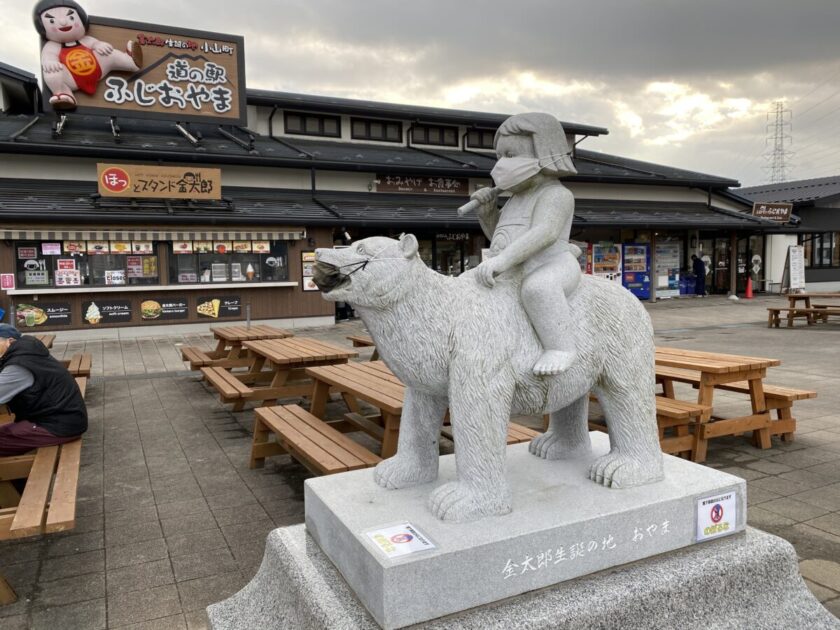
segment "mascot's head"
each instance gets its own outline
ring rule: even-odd
[[[324,298],[330,301],[345,301],[357,306],[383,308],[397,301],[409,287],[407,273],[412,265],[418,263],[418,241],[413,235],[405,234],[398,240],[382,237],[373,237],[361,240],[348,247],[316,250],[316,262],[314,266],[313,280],[321,290]]]
[[[89,26],[89,19],[85,10],[74,0],[40,0],[33,9],[33,21],[36,29],[43,39],[62,43],[80,40],[86,33]]]

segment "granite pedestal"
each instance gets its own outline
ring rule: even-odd
[[[784,540],[749,527],[745,532],[611,569],[419,625],[425,630],[506,630],[526,627],[530,630],[632,630],[674,628],[682,630],[839,630],[840,622],[813,597],[800,577],[794,548]],[[227,600],[207,607],[212,630],[378,630],[378,626],[302,525],[276,529],[269,534],[264,560],[258,574],[242,591]],[[423,589],[415,596],[431,599]],[[463,584],[464,591],[473,585]]]
[[[611,489],[594,483],[586,477],[592,459],[609,452],[609,439],[605,433],[592,432],[592,456],[574,460],[548,461],[529,454],[528,443],[507,447],[507,476],[512,490],[513,512],[468,523],[451,523],[437,520],[425,505],[433,487],[455,479],[455,456],[442,456],[437,482],[396,491],[382,489],[373,482],[371,469],[307,480],[305,489],[306,529],[374,618],[385,628],[398,628],[497,601],[612,567],[688,546],[697,540],[697,500],[730,495],[719,522],[722,533],[734,533],[745,528],[746,485],[743,479],[675,457],[665,456],[665,479],[657,483],[629,489]],[[435,548],[390,558],[382,549],[399,552],[407,535],[426,538]],[[385,530],[378,544],[370,533]]]

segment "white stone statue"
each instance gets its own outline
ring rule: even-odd
[[[454,278],[435,273],[421,261],[415,236],[405,234],[399,241],[383,237],[367,238],[343,249],[318,249],[314,275],[327,300],[350,302],[368,328],[384,361],[407,387],[396,455],[378,464],[374,477],[381,486],[395,489],[434,481],[438,475],[439,437],[445,410],[450,407],[458,480],[441,486],[431,494],[429,508],[440,520],[465,521],[511,511],[511,497],[504,471],[507,430],[510,414],[551,414],[548,431],[531,442],[531,453],[552,460],[590,455],[587,413],[589,392],[595,392],[606,413],[612,451],[592,463],[588,475],[595,483],[619,489],[658,481],[664,476],[655,415],[654,349],[652,328],[646,311],[632,294],[616,283],[586,275],[568,299],[569,315],[567,333],[575,337],[577,358],[563,374],[538,377],[532,369],[544,350],[520,301],[522,271],[515,267],[497,278],[491,289],[476,280],[478,268]]]

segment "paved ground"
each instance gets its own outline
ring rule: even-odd
[[[209,335],[128,341],[92,341],[55,344],[57,357],[83,350],[94,355],[93,379],[87,390],[91,425],[84,442],[77,528],[70,533],[0,544],[0,567],[22,598],[17,604],[0,608],[0,629],[206,628],[205,606],[238,591],[255,573],[262,556],[265,536],[272,528],[303,521],[302,484],[307,471],[286,457],[278,457],[262,471],[247,470],[252,412],[229,413],[179,361],[179,343],[211,344]],[[840,614],[840,392],[838,385],[840,325],[767,330],[765,306],[780,303],[779,297],[733,303],[717,298],[663,302],[649,308],[660,344],[780,358],[783,366],[772,369],[767,382],[817,389],[820,398],[795,404],[799,427],[795,441],[760,452],[743,439],[718,440],[712,443],[708,464],[748,479],[749,523],[792,541],[800,555],[802,571],[812,589],[835,614]],[[345,343],[344,337],[361,329],[359,321],[296,333]],[[740,412],[745,398],[732,394],[716,397],[716,412]]]

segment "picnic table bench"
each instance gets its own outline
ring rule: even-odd
[[[722,418],[713,415],[709,422],[701,423],[697,428],[699,436],[698,448],[704,458],[708,439],[716,437],[752,432],[755,445],[761,448],[771,448],[771,435],[781,435],[783,440],[788,441],[793,439],[796,423],[792,415],[792,406],[794,401],[815,397],[817,392],[763,384],[767,368],[779,365],[780,361],[773,359],[669,348],[656,348],[656,375],[666,397],[675,399],[674,382],[689,383],[698,390],[698,403],[713,407],[714,390],[722,390],[738,392],[749,396],[752,414],[733,418]],[[771,417],[770,410],[777,410],[776,418]]]
[[[371,337],[362,335],[356,335],[352,336],[347,336],[347,339],[351,341],[354,347],[373,347],[374,349],[369,361],[375,361],[379,360],[379,355],[375,343]]]
[[[768,328],[780,327],[782,312],[786,312],[787,327],[793,327],[794,319],[805,317],[809,326],[821,321],[826,323],[829,316],[840,316],[840,306],[833,306],[822,304],[817,304],[812,307],[805,308],[801,307],[768,307]]]
[[[233,373],[222,367],[202,367],[201,372],[209,384],[218,391],[222,403],[232,403],[235,411],[241,410],[247,401],[256,401],[266,406],[274,405],[278,399],[309,395],[312,390],[311,382],[303,371],[305,367],[345,363],[351,358],[358,356],[357,351],[310,338],[288,337],[243,342],[242,346],[249,351],[249,369],[245,372]]]
[[[76,496],[79,476],[82,439],[56,446],[41,447],[34,452],[16,456],[0,457],[0,540],[12,539],[65,531],[75,527]],[[18,598],[4,577],[0,574],[0,605],[13,603]],[[27,479],[23,492],[19,495],[11,480]],[[87,377],[77,377],[76,381],[84,397]],[[7,412],[0,422],[13,420],[13,416]]]
[[[62,363],[73,376],[90,376],[92,364],[92,355],[88,353],[78,353],[73,355],[70,359],[63,360]]]
[[[214,327],[210,329],[218,343],[213,351],[206,351],[196,346],[181,346],[181,352],[182,360],[189,363],[191,370],[199,370],[203,367],[222,367],[227,369],[250,366],[251,359],[243,349],[242,344],[247,341],[270,339],[279,339],[293,337],[293,332],[267,325],[254,325],[252,326],[236,326]]]
[[[38,334],[34,337],[42,342],[45,347],[49,349],[53,346],[55,340],[56,334]]]
[[[362,431],[382,442],[381,455],[384,460],[396,453],[400,420],[403,409],[405,386],[381,360],[310,368],[305,371],[314,382],[310,412],[317,418],[325,418],[326,404],[331,390],[339,392],[350,411],[344,415],[345,424],[338,425],[345,431],[354,430]],[[538,433],[515,423],[509,423],[508,444],[529,441]],[[377,408],[380,413],[370,416],[363,416],[357,402],[361,400]],[[447,437],[451,437],[451,427],[444,425],[441,433]]]
[[[656,396],[656,413],[660,444],[661,450],[665,453],[684,456],[696,462],[702,462],[705,458],[705,449],[700,446],[700,432],[696,426],[707,421],[711,418],[712,407],[706,405],[668,398],[664,396]],[[589,429],[608,432],[605,419],[589,420]]]

